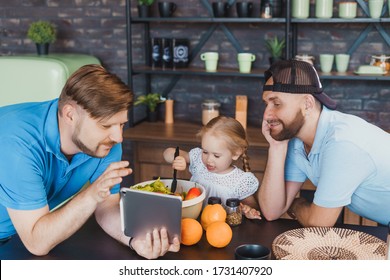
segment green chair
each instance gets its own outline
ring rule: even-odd
[[[66,81],[70,75],[80,67],[87,64],[100,64],[99,60],[92,56],[77,54],[54,54],[46,56],[27,55],[15,56],[0,56],[0,106],[26,102],[38,102],[53,99],[58,97]]]

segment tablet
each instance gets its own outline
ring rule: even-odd
[[[128,188],[122,188],[120,194],[120,210],[122,230],[126,236],[133,237],[139,237],[144,238],[147,232],[152,232],[154,228],[160,229],[164,227],[167,229],[169,239],[172,244],[173,237],[177,236],[181,241],[181,229],[182,207],[182,202],[181,197],[173,195],[162,194],[153,192],[144,191]]]

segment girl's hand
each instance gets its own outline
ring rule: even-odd
[[[187,165],[186,162],[185,158],[182,156],[177,156],[172,163],[172,167],[177,170],[181,171],[185,170]]]
[[[262,219],[260,211],[256,210],[256,209],[251,207],[248,205],[241,203],[240,204],[240,210],[243,215],[245,215],[246,218],[251,219]]]

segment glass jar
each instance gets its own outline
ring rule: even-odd
[[[220,103],[215,100],[209,99],[208,100],[204,100],[204,101],[202,104],[202,124],[205,125],[212,119],[219,116],[219,111]]]
[[[226,200],[226,210],[227,214],[226,221],[230,226],[236,226],[241,224],[242,222],[242,214],[240,211],[239,207],[240,203],[239,199],[235,198],[230,198]]]
[[[378,66],[382,68],[384,72],[385,71],[389,71],[390,69],[390,56],[384,55],[372,55],[370,65],[374,66]]]
[[[222,204],[221,198],[219,197],[209,197],[208,200],[208,204],[211,205],[218,204]]]
[[[295,60],[304,61],[310,63],[312,66],[314,63],[314,56],[311,56],[307,54],[300,54],[302,55],[297,55],[295,56]]]

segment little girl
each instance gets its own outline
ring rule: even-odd
[[[207,193],[206,198],[213,196],[221,197],[223,204],[229,198],[237,198],[241,200],[240,208],[242,212],[247,218],[256,219],[261,219],[259,207],[254,195],[258,188],[259,184],[258,180],[250,170],[247,153],[248,143],[245,130],[241,124],[236,119],[223,116],[219,116],[209,121],[200,131],[197,136],[201,138],[201,148],[195,148],[188,152],[181,150],[178,156],[174,160],[174,148],[167,148],[164,152],[164,160],[172,164],[173,168],[182,171],[186,169],[187,164],[189,164],[189,170],[192,175],[190,180],[196,182],[205,187]],[[242,158],[244,171],[236,167],[233,162],[240,158]]]

